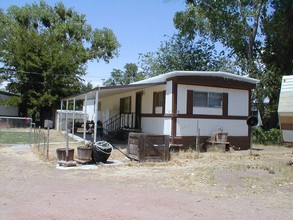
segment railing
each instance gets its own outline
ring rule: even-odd
[[[103,129],[107,132],[113,132],[123,128],[135,128],[135,123],[136,117],[135,113],[120,113],[112,117],[108,120],[104,122],[103,123]]]

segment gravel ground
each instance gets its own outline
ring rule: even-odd
[[[227,153],[206,153],[182,152],[171,155],[171,160],[167,163],[140,163],[129,161],[117,150],[113,152],[109,160],[119,160],[122,164],[112,166],[98,165],[96,169],[87,170],[75,169],[64,170],[56,169],[56,159],[45,160],[36,153],[36,149],[32,149],[29,145],[0,145],[0,219],[121,219],[289,219],[293,219],[293,202],[292,198],[293,192],[292,148],[255,146],[253,155],[249,155],[249,151],[238,151]],[[52,152],[60,145],[50,146]]]

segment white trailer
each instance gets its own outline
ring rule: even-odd
[[[293,144],[293,75],[289,75],[291,76],[283,76],[279,100],[278,113],[279,117],[280,127],[282,131],[283,141],[285,143]]]

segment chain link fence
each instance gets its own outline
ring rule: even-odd
[[[47,140],[47,137],[44,131],[40,129],[41,128],[36,129],[35,123],[32,122],[32,118],[22,117],[0,117],[0,144],[36,144],[41,145],[44,141],[46,144]]]
[[[32,122],[32,118],[22,117],[0,117],[0,144],[29,144],[35,146],[41,154],[46,155],[48,154],[48,147],[49,145],[48,140],[48,136],[45,130],[40,128],[36,128],[35,123]]]
[[[35,125],[36,124],[32,123],[32,119],[27,117],[0,117],[0,143],[3,144],[29,144],[33,142],[34,141],[34,137]]]

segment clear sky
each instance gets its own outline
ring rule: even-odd
[[[118,40],[121,45],[119,57],[112,60],[107,64],[103,61],[88,64],[87,74],[84,79],[92,82],[96,87],[97,81],[101,83],[103,79],[109,79],[112,69],[124,69],[125,63],[138,63],[139,53],[143,53],[155,51],[159,48],[161,41],[168,40],[165,35],[169,36],[173,35],[176,31],[173,24],[173,19],[175,12],[184,10],[185,7],[184,0],[61,0],[67,8],[72,7],[74,10],[86,15],[87,21],[94,28],[101,28],[106,27],[112,29]],[[26,4],[30,4],[34,2],[38,2],[38,0],[0,0],[0,8],[5,10],[12,5],[22,6]],[[49,5],[54,6],[56,2],[60,2],[60,0],[45,0]]]

